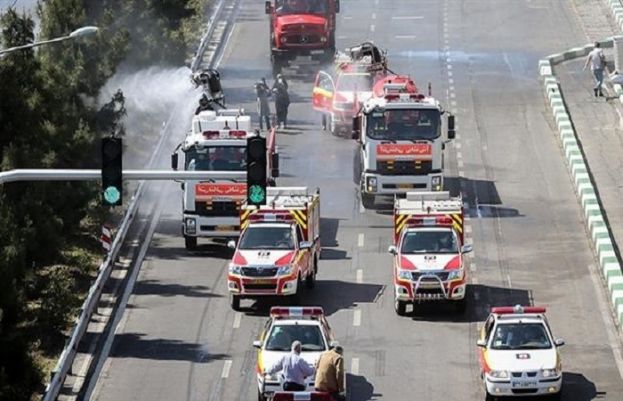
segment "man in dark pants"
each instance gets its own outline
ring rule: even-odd
[[[277,120],[277,125],[280,127],[287,128],[287,119],[288,109],[290,102],[288,91],[288,85],[287,83],[281,74],[277,74],[277,79],[274,84],[272,90],[275,96],[275,105]]]
[[[255,86],[257,97],[258,112],[260,119],[260,130],[264,129],[263,128],[263,123],[265,122],[267,130],[271,130],[270,119],[270,110],[268,98],[269,98],[271,93],[270,89],[267,84],[265,78],[261,78],[261,79]]]
[[[315,389],[317,391],[330,393],[334,399],[339,401],[344,400],[343,394],[345,390],[344,385],[344,375],[343,348],[339,345],[338,345],[331,349],[322,353],[316,363]]]
[[[282,372],[283,382],[283,391],[306,391],[305,378],[314,375],[314,368],[303,359],[300,355],[302,346],[301,342],[297,340],[292,343],[291,349],[291,353],[284,356],[279,360],[268,370],[265,373],[272,375],[280,371]]]

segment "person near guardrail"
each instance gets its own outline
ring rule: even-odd
[[[344,393],[344,375],[343,348],[339,345],[337,345],[329,350],[322,353],[316,363],[316,368],[315,387],[316,391],[325,392],[330,393],[334,400],[339,401],[345,400],[342,394]]]
[[[592,51],[588,55],[584,66],[584,70],[586,70],[590,64],[591,69],[595,82],[594,91],[595,97],[603,97],[602,87],[604,78],[604,70],[606,66],[606,61],[604,53],[601,47],[599,42],[596,42]]]
[[[314,374],[314,367],[307,363],[300,355],[302,347],[302,343],[296,339],[291,346],[291,353],[288,354],[279,359],[273,366],[268,369],[265,373],[272,375],[278,372],[282,372],[283,382],[283,391],[306,391],[305,379]]]

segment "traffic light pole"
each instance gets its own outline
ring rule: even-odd
[[[92,181],[101,179],[101,170],[97,169],[17,169],[3,172],[0,172],[0,184],[15,182],[50,181]],[[160,170],[123,170],[123,180],[193,180],[200,181],[214,179],[221,179],[242,180],[246,179],[246,171],[182,171]]]

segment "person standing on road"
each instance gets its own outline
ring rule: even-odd
[[[290,102],[288,91],[288,85],[287,83],[281,74],[278,74],[275,82],[273,86],[272,91],[275,95],[275,107],[277,119],[277,125],[280,127],[287,128],[287,119],[288,109]]]
[[[604,72],[606,65],[606,61],[605,56],[601,48],[600,43],[596,42],[592,51],[588,54],[584,68],[585,71],[590,63],[591,70],[593,74],[595,82],[594,91],[595,97],[599,96],[603,97],[602,87],[604,78]]]
[[[281,371],[283,379],[283,391],[306,391],[305,378],[314,375],[314,368],[303,359],[300,355],[302,347],[302,343],[297,340],[292,343],[291,348],[291,353],[284,356],[279,360],[268,370],[264,373],[271,375]]]
[[[266,124],[267,130],[271,130],[270,119],[270,110],[268,98],[271,96],[271,92],[266,82],[266,78],[262,78],[259,82],[256,83],[255,87],[257,96],[257,100],[258,112],[260,120],[260,130],[263,130],[263,121]]]
[[[325,392],[330,393],[335,400],[343,400],[344,386],[344,374],[343,349],[339,344],[333,348],[322,353],[316,363],[316,368],[315,387],[316,391]]]

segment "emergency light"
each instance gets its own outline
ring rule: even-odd
[[[271,400],[274,401],[331,401],[333,400],[332,396],[328,393],[322,392],[275,392]]]
[[[491,313],[496,314],[502,315],[507,314],[539,314],[547,312],[545,307],[525,306],[517,305],[513,306],[495,307],[491,308]]]
[[[275,318],[300,317],[319,317],[324,315],[323,307],[316,306],[314,307],[272,307],[270,310],[270,317]]]

